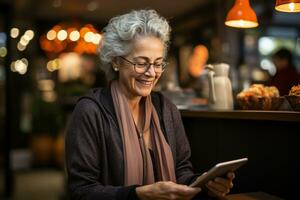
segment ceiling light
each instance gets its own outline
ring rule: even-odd
[[[249,1],[250,0],[236,0],[234,5],[228,13],[227,16],[226,20],[225,25],[232,27],[239,28],[253,28],[258,26],[257,16],[256,15],[254,11],[251,7]]]
[[[276,3],[275,8],[277,11],[286,12],[300,12],[300,0],[276,0]]]

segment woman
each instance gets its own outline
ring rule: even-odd
[[[113,77],[108,88],[94,89],[86,96],[80,99],[75,107],[66,138],[66,158],[69,188],[72,199],[190,199],[200,192],[201,188],[193,188],[186,186],[195,179],[190,160],[190,149],[181,120],[180,113],[172,103],[160,93],[151,92],[166,67],[165,56],[168,47],[170,28],[166,20],[158,15],[154,10],[139,10],[113,18],[104,30],[104,38],[100,46],[100,59],[109,66],[108,68]],[[233,173],[229,173],[227,178],[219,178],[209,183],[205,189],[213,196],[221,197],[228,193],[232,185]]]

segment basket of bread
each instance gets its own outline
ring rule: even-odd
[[[296,85],[298,86],[293,86],[290,90],[288,95],[286,97],[291,107],[294,111],[300,111],[300,85]]]
[[[262,84],[252,84],[248,89],[244,90],[238,94],[236,98],[237,104],[238,109],[249,110],[278,110],[283,102],[284,102],[284,97],[280,97],[279,91],[276,87],[272,86],[269,87]]]

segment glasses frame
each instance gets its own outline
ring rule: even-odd
[[[137,72],[136,66],[140,63],[133,62],[129,60],[122,56],[118,56],[121,58],[134,66],[134,68],[135,72],[139,74],[143,74],[149,70],[149,69],[153,64],[153,66],[156,64],[153,62],[154,63],[148,62],[146,60],[145,64],[146,62],[148,66],[146,67],[144,72],[140,73],[141,72]],[[164,72],[165,68],[166,67],[168,63],[164,61],[160,64],[162,64],[162,68],[161,71],[157,72],[156,69],[158,69],[154,67],[154,69],[155,73],[160,73]]]

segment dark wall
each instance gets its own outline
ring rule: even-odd
[[[299,144],[300,138],[299,134],[300,126],[299,122],[262,121],[250,120],[216,119],[211,119],[191,117],[182,117],[192,150],[192,162],[196,172],[204,172],[218,162],[245,157],[249,158],[248,164],[239,169],[236,173],[235,185],[232,193],[263,191],[286,199],[294,199],[298,194],[298,186],[300,163],[300,149]]]

